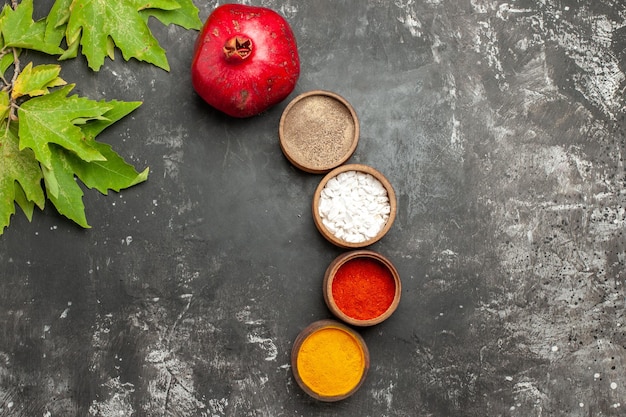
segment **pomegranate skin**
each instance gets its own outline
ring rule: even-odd
[[[261,113],[285,99],[294,89],[300,74],[300,64],[295,36],[286,20],[276,12],[268,8],[234,4],[225,4],[216,8],[209,16],[197,38],[191,68],[192,84],[194,89],[203,100],[216,109],[230,116],[240,118],[250,117]]]

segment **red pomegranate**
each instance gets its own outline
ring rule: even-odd
[[[268,8],[234,4],[225,4],[216,8],[208,18],[196,41],[191,70],[193,87],[203,100],[213,107],[231,116],[241,118],[257,115],[285,99],[294,89],[300,74],[300,64],[295,37],[287,21],[276,12]]]

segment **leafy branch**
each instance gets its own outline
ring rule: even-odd
[[[76,179],[106,195],[109,190],[119,191],[145,181],[148,175],[148,168],[139,173],[108,145],[96,140],[98,134],[140,106],[142,102],[96,101],[70,94],[74,86],[60,77],[60,64],[22,65],[20,57],[23,50],[33,50],[55,57],[61,61],[84,55],[91,70],[99,71],[107,57],[114,59],[116,49],[120,50],[125,61],[133,58],[169,71],[166,55],[151,32],[147,21],[152,17],[166,25],[174,24],[187,29],[199,29],[201,25],[197,9],[190,0],[56,0],[47,16],[37,21],[33,20],[33,0],[10,0],[0,12],[0,236],[19,206],[30,222],[36,206],[43,211],[46,201],[50,201],[58,212],[83,227],[89,227],[82,198],[83,192]]]

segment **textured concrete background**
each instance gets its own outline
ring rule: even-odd
[[[351,161],[368,164],[383,172],[395,187],[399,204],[398,219],[387,236],[372,247],[394,261],[403,279],[403,299],[397,312],[385,323],[361,332],[370,349],[372,366],[365,384],[353,397],[336,404],[318,403],[302,393],[292,378],[289,357],[293,339],[306,324],[330,316],[322,300],[321,280],[327,264],[342,251],[320,238],[310,215],[311,195],[321,177],[300,172],[287,163],[277,143],[278,120],[287,102],[251,120],[231,120],[204,106],[190,87],[189,68],[196,32],[151,23],[171,62],[170,74],[137,62],[108,61],[98,74],[90,73],[80,59],[69,62],[60,76],[77,84],[75,92],[93,99],[143,100],[143,106],[100,136],[139,168],[151,167],[149,182],[108,197],[86,189],[85,204],[92,229],[80,230],[48,208],[29,223],[18,214],[0,240],[0,416],[273,416],[430,416],[593,417],[626,415],[625,223],[626,79],[626,6],[622,0],[404,0],[288,1],[266,0],[249,2],[273,8],[289,19],[299,43],[303,72],[294,95],[314,89],[332,90],[352,102],[361,120],[361,141]],[[204,20],[218,1],[195,1]]]

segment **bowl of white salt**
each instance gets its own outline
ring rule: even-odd
[[[329,241],[337,246],[349,249],[366,247],[380,240],[390,229],[395,219],[397,207],[395,192],[392,186],[382,173],[369,166],[361,164],[346,164],[335,168],[323,177],[314,194],[312,207],[314,223],[321,234]]]

